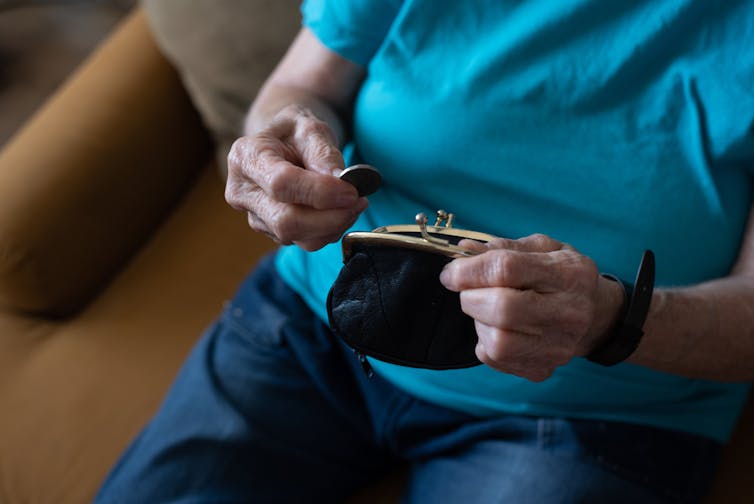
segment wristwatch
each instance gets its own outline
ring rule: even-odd
[[[655,271],[655,259],[652,250],[646,250],[643,255],[634,284],[630,283],[608,274],[602,274],[606,278],[618,282],[624,290],[624,306],[621,321],[615,326],[607,339],[586,356],[589,361],[606,366],[613,366],[627,359],[637,348],[643,336],[643,326],[648,314],[654,289]]]

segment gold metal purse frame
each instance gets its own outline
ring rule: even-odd
[[[342,249],[344,262],[350,258],[354,244],[375,245],[404,248],[444,255],[450,257],[476,256],[479,252],[456,245],[454,242],[463,239],[470,239],[482,242],[488,242],[495,238],[493,235],[463,229],[453,228],[454,214],[439,209],[436,214],[437,219],[433,226],[427,226],[428,218],[424,213],[417,214],[415,218],[416,224],[409,224],[382,226],[370,232],[350,232],[342,239]],[[443,237],[452,237],[458,240],[448,240]]]

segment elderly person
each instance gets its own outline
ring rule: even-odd
[[[250,109],[245,134],[230,151],[226,198],[232,206],[247,213],[250,226],[287,245],[256,268],[229,307],[191,354],[160,412],[130,448],[103,487],[98,502],[337,502],[403,460],[412,465],[407,502],[696,502],[703,496],[722,444],[730,434],[754,374],[754,221],[752,216],[754,161],[754,48],[741,42],[754,36],[753,2],[695,2],[691,0],[580,2],[389,0],[308,0],[303,5],[304,27]],[[328,329],[325,298],[342,264],[338,241],[345,231],[405,222],[418,211],[451,207],[465,227],[505,237],[485,244],[464,243],[479,254],[451,261],[439,278],[446,288],[460,293],[461,309],[475,320],[479,367],[445,371],[409,368],[369,358],[374,375],[364,374],[355,356]],[[640,341],[619,350],[618,365],[605,366],[597,352],[612,345],[626,315],[624,288],[601,271],[631,280],[644,249],[653,249],[657,259],[656,286]],[[384,186],[368,200],[336,175],[355,162],[366,162],[382,170]]]

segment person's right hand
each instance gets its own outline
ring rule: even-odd
[[[336,144],[336,138],[326,123],[316,118],[308,109],[298,106],[288,106],[278,113],[267,128],[255,135],[242,137],[233,144],[228,157],[228,175],[225,198],[233,208],[247,212],[250,227],[266,234],[282,244],[295,244],[308,251],[317,250],[329,243],[337,241],[367,206],[366,198],[359,198],[354,186],[336,177],[345,168],[342,155]]]

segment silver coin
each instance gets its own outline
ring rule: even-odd
[[[359,196],[367,196],[374,193],[380,187],[382,179],[380,172],[375,168],[369,165],[363,164],[357,164],[346,169],[340,174],[339,178],[351,184],[357,189]]]

